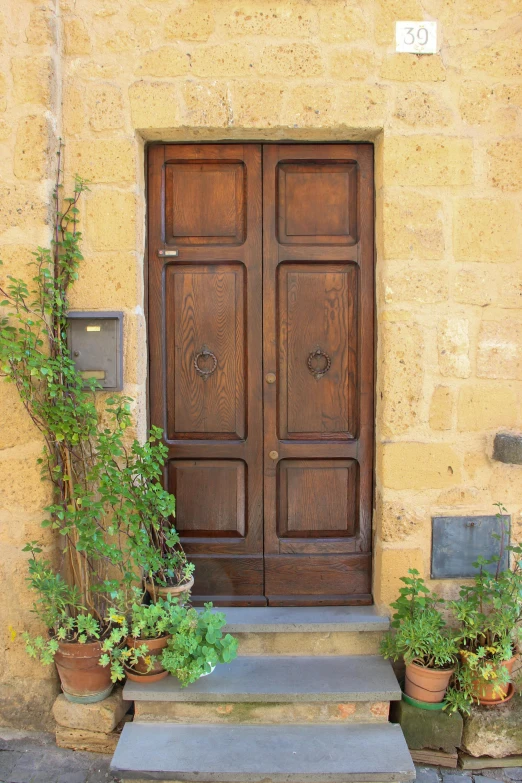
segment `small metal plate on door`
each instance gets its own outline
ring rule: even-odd
[[[478,573],[473,564],[479,556],[489,559],[500,554],[500,541],[495,536],[500,536],[504,527],[505,534],[505,546],[509,545],[511,516],[463,516],[459,517],[432,517],[432,552],[431,579],[450,578],[462,578],[473,577]],[[505,551],[500,568],[505,569],[509,564],[509,553]],[[496,568],[496,564],[486,567],[487,571],[494,572]]]
[[[85,379],[95,379],[104,391],[121,391],[123,386],[123,312],[69,312],[68,317],[68,345],[71,356],[78,370]]]

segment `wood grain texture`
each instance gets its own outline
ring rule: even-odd
[[[270,604],[361,603],[371,602],[371,528],[373,453],[373,150],[371,145],[313,145],[271,144],[263,147],[263,221],[264,253],[263,290],[265,371],[276,372],[277,381],[264,387],[265,590]],[[279,453],[276,462],[268,457],[269,452]]]
[[[373,456],[373,145],[317,144],[172,144],[148,147],[148,303],[151,422],[165,429],[169,454],[164,483],[178,496],[178,525],[186,551],[196,566],[195,601],[213,600],[222,605],[263,605],[370,604]],[[177,258],[159,258],[158,250],[177,249]],[[264,382],[267,373],[275,373],[276,383]]]

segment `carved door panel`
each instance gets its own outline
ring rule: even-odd
[[[262,254],[261,233],[261,149],[259,145],[161,145],[149,150],[149,288],[150,398],[151,422],[163,428],[169,452],[165,475],[166,486],[177,497],[176,523],[183,545],[196,567],[195,600],[213,600],[219,604],[264,604],[262,512],[262,346],[261,317]]]
[[[196,566],[195,601],[213,600],[217,605],[276,605],[353,604],[370,602],[373,411],[373,182],[371,145],[202,144],[152,146],[149,151],[148,202],[150,409],[152,423],[164,428],[168,454],[164,483],[177,497],[176,523],[185,549]]]
[[[264,384],[264,485],[265,593],[271,605],[371,603],[371,536],[373,417],[373,158],[371,145],[265,145],[263,155],[264,282],[263,287],[264,333],[264,372],[275,375],[275,383]]]

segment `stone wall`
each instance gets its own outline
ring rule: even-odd
[[[377,344],[375,539],[375,599],[384,608],[395,595],[399,578],[411,565],[429,575],[431,515],[493,513],[492,502],[502,500],[513,517],[515,537],[521,538],[522,468],[491,461],[494,432],[518,426],[522,411],[522,115],[522,3],[518,0],[351,0],[60,0],[5,0],[0,39],[0,137],[1,153],[0,254],[9,269],[23,270],[33,246],[48,239],[46,204],[57,132],[65,139],[67,175],[77,172],[93,182],[82,205],[85,263],[71,303],[76,308],[125,310],[125,391],[135,397],[138,432],[145,432],[146,331],[143,313],[144,183],[144,143],[149,140],[272,139],[374,141],[376,146]],[[7,587],[0,611],[0,627],[7,640],[2,656],[0,721],[32,726],[46,719],[53,685],[51,674],[28,662],[19,639],[8,632],[31,623],[24,583],[22,542],[38,535],[39,511],[47,495],[33,463],[41,444],[10,388],[1,386],[0,439],[1,574]],[[428,56],[394,54],[394,21],[429,18],[439,20],[440,54]],[[455,583],[445,581],[436,587],[448,593]]]

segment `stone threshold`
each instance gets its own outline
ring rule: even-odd
[[[294,633],[386,631],[389,627],[389,618],[379,614],[374,606],[347,607],[339,606],[323,606],[321,607],[230,607],[222,608],[226,615],[227,624],[224,630],[230,633]]]

